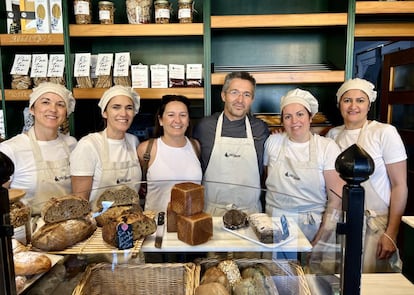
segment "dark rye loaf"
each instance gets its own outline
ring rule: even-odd
[[[81,218],[90,213],[90,209],[89,202],[83,198],[79,196],[75,195],[66,195],[68,196],[56,197],[51,199],[42,207],[41,215],[45,223],[54,223],[63,221],[71,219],[76,219]]]
[[[103,209],[102,202],[105,201],[110,201],[114,202],[112,205],[112,207],[118,206],[122,206],[135,204],[139,204],[139,197],[138,192],[134,190],[127,186],[123,185],[123,186],[112,188],[110,188],[104,191],[99,197],[96,204],[99,210]]]

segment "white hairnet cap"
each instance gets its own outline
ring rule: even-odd
[[[76,102],[73,96],[71,91],[68,90],[65,86],[58,84],[50,82],[42,82],[39,86],[35,87],[30,95],[29,106],[29,110],[33,105],[43,94],[48,93],[53,93],[58,95],[62,97],[64,100],[66,104],[67,110],[67,116],[68,116],[74,111]]]
[[[132,100],[134,107],[135,114],[137,114],[139,110],[140,106],[140,96],[130,87],[128,87],[120,85],[115,85],[104,92],[98,104],[98,105],[101,109],[101,114],[103,114],[105,110],[107,105],[112,98],[116,96],[126,96],[130,98]]]
[[[338,90],[336,94],[337,98],[337,102],[339,103],[340,99],[345,92],[352,89],[355,89],[363,91],[368,97],[370,101],[370,102],[374,102],[376,100],[377,96],[377,92],[374,90],[375,86],[370,82],[364,79],[359,78],[356,78],[345,81]]]
[[[294,103],[298,103],[302,105],[310,112],[312,116],[316,114],[318,111],[318,102],[316,98],[308,91],[303,90],[298,88],[297,88],[287,92],[287,94],[281,98],[280,107],[280,111],[282,112],[284,107],[287,105]]]

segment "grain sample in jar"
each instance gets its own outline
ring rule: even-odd
[[[78,0],[74,0],[74,11],[76,24],[90,24],[91,22],[92,16],[91,7],[92,9],[91,1],[89,0],[81,0],[83,1]]]
[[[178,15],[179,23],[192,23],[193,19],[193,0],[179,0],[178,3]]]
[[[112,2],[108,1],[101,1],[98,3],[99,9],[99,19],[101,24],[114,24],[114,5]]]
[[[170,11],[171,7],[169,1],[167,0],[157,0],[154,2],[155,18],[155,23],[160,24],[170,23]]]
[[[126,0],[126,9],[128,21],[131,24],[147,24],[151,23],[152,10],[153,0]]]

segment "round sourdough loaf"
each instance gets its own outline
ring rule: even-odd
[[[227,291],[227,290],[224,286],[219,283],[215,282],[210,282],[212,283],[208,283],[200,285],[195,289],[195,295],[230,295],[231,293]]]
[[[52,198],[42,207],[41,215],[45,223],[52,223],[64,221],[64,220],[82,218],[90,212],[89,202],[85,199],[79,196],[73,195],[67,195],[65,196]]]

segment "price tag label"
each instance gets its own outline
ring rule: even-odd
[[[133,238],[132,225],[123,222],[117,225],[117,239],[118,249],[122,250],[132,248],[133,246]]]

